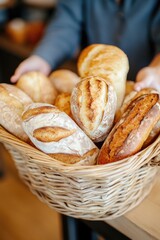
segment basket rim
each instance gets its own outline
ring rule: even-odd
[[[120,168],[121,170],[127,166],[128,171],[130,170],[129,169],[136,166],[139,167],[148,163],[153,157],[157,156],[157,151],[159,156],[160,152],[160,134],[154,142],[146,148],[133,155],[122,160],[106,164],[98,165],[99,164],[93,165],[84,165],[68,164],[57,160],[48,155],[35,147],[21,140],[7,131],[7,130],[0,126],[0,142],[5,144],[9,144],[13,146],[17,149],[21,151],[26,150],[28,150],[28,152],[24,151],[26,155],[31,155],[31,153],[35,154],[35,156],[39,156],[40,158],[41,159],[34,158],[36,164],[37,161],[40,164],[45,165],[48,167],[56,167],[57,169],[61,168],[61,171],[66,172],[70,171],[68,172],[82,171],[82,173],[87,171],[88,173],[97,170],[101,171],[102,170],[102,168],[105,173],[114,169],[115,172],[115,170],[119,171]],[[142,158],[142,160],[135,163],[135,158]],[[143,156],[147,155],[148,159],[146,159],[141,156],[145,155]],[[154,149],[156,153],[152,154],[152,152]]]

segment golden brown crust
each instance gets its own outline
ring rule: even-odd
[[[71,95],[70,93],[60,93],[62,94],[58,94],[58,96],[57,96],[54,104],[60,111],[64,111],[65,113],[71,117],[72,117],[71,109],[70,105],[70,101]]]
[[[33,137],[35,137],[38,141],[45,142],[53,142],[51,141],[57,142],[64,138],[65,138],[73,134],[76,130],[69,130],[65,128],[59,127],[40,127],[42,128],[38,128],[33,131]]]
[[[55,159],[65,163],[68,164],[74,164],[82,162],[82,164],[84,160],[85,164],[86,165],[90,165],[90,158],[93,157],[94,159],[94,155],[96,155],[98,150],[96,148],[92,149],[82,156],[78,155],[68,154],[59,153],[55,154],[48,154]],[[92,160],[92,165],[96,164],[96,158],[95,156],[95,161],[93,162]]]
[[[36,116],[36,115],[43,114],[52,113],[50,112],[56,113],[60,112],[60,110],[53,106],[39,106],[41,107],[33,108],[29,109],[23,113],[22,118],[23,121],[28,120],[28,119]]]
[[[46,103],[53,104],[57,95],[57,91],[55,89],[53,85],[47,77],[43,74],[40,72],[32,71],[30,72],[24,73],[19,79],[17,83],[16,82],[16,86],[25,92],[31,97],[34,102],[42,102]]]
[[[137,98],[130,103],[126,111],[122,116],[120,120],[115,126],[105,141],[101,149],[98,159],[98,163],[101,164],[117,161],[130,156],[138,152],[142,147],[144,143],[147,138],[160,117],[160,113],[159,94],[146,94]]]
[[[130,92],[125,98],[123,104],[120,109],[116,112],[115,121],[115,122],[119,121],[123,114],[127,109],[130,103],[134,100],[146,94],[155,93],[157,93],[157,91],[151,88],[145,88],[139,91],[138,92],[133,90],[133,91]]]
[[[104,79],[94,76],[89,76],[91,77],[84,78],[79,82],[73,90],[71,97],[71,108],[72,114],[75,120],[78,124],[91,139],[96,142],[104,140],[110,129],[112,125],[116,109],[117,104],[117,100],[115,91],[110,82],[107,83]]]
[[[122,50],[115,46],[102,44],[93,44],[84,49],[81,53],[78,60],[78,69],[79,75],[82,77],[93,76],[98,76],[103,78],[112,83],[115,89],[117,96],[118,101],[117,108],[118,109],[121,105],[125,94],[126,80],[127,74],[129,69],[129,65],[127,56],[126,55]]]
[[[74,86],[79,82],[79,78],[78,75],[70,70],[66,69],[59,69],[57,70],[52,72],[49,76],[49,78],[51,82],[56,89],[59,93],[71,93]]]

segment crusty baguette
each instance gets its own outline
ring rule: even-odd
[[[71,99],[71,110],[73,117],[77,123],[90,138],[95,142],[99,142],[104,140],[108,134],[113,124],[114,117],[116,112],[117,100],[116,93],[111,83],[99,77],[94,76],[90,76],[83,79],[75,86],[72,92]]]
[[[37,148],[56,159],[66,163],[74,164],[73,163],[77,164],[92,165],[96,163],[96,158],[99,150],[91,140],[87,136],[68,115],[61,111],[56,107],[52,105],[48,104],[40,103],[34,103],[29,106],[25,111],[22,116],[23,122],[23,126],[24,130],[30,139]]]
[[[0,83],[0,107],[1,111],[0,118],[0,123],[4,128],[17,137],[24,141],[28,141],[28,137],[25,133],[22,127],[22,122],[21,115],[27,105],[32,103],[32,101],[30,97],[25,93],[15,86],[14,85],[2,83],[1,85]]]
[[[123,114],[127,109],[130,103],[137,98],[146,94],[154,93],[158,93],[157,91],[151,88],[145,88],[143,89],[142,89],[139,91],[138,92],[134,90],[132,91],[127,95],[126,96],[122,105],[118,111],[116,112],[115,121],[114,119],[115,123],[118,121],[119,121]]]
[[[132,101],[127,108],[121,119],[117,123],[112,130],[105,141],[100,151],[98,158],[98,164],[103,164],[112,162],[120,160],[125,158],[131,156],[141,150],[144,143],[148,137],[154,126],[160,119],[160,111],[159,94],[153,93],[149,93],[151,94],[146,94],[139,97]]]
[[[54,104],[55,99],[57,95],[57,92],[53,85],[50,81],[45,75],[40,72],[35,71],[31,71],[31,72],[24,73],[19,79],[16,84],[16,86],[25,92],[32,98],[33,102],[40,102],[45,103]]]
[[[112,83],[115,89],[117,96],[118,101],[117,108],[118,109],[121,105],[125,96],[126,80],[129,67],[128,59],[126,55],[122,50],[115,46],[102,44],[92,44],[84,49],[81,53],[78,60],[78,68],[79,74],[81,77],[92,76],[99,76],[105,79],[106,79]]]

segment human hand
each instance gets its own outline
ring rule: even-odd
[[[13,76],[11,77],[10,81],[13,83],[17,82],[21,75],[27,72],[32,71],[39,71],[44,74],[47,75],[48,75],[51,70],[51,67],[45,60],[38,56],[34,55],[21,62],[15,71]]]
[[[144,88],[153,88],[159,91],[160,93],[160,66],[149,66],[140,70],[137,75],[136,80],[136,84],[135,82],[134,89],[137,91],[139,91]]]

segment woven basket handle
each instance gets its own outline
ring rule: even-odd
[[[159,166],[160,166],[160,154],[155,157],[151,159],[151,161],[147,164],[152,167]]]

